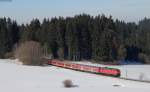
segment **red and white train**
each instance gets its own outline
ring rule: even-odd
[[[99,67],[86,65],[73,63],[61,61],[59,60],[50,60],[49,59],[48,64],[60,67],[71,69],[80,71],[89,72],[97,74],[100,74],[108,76],[116,77],[120,77],[120,70],[119,69],[104,67]]]

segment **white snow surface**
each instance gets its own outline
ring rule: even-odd
[[[41,66],[25,66],[14,62],[18,61],[16,60],[8,60],[10,59],[2,60],[1,58],[0,63],[0,92],[150,92],[150,83],[146,83],[138,82],[133,81],[125,80],[114,78],[98,75],[76,71],[65,69],[53,66],[39,67]],[[67,88],[64,87],[62,82],[67,79],[69,79],[73,81],[74,85],[77,87]],[[149,71],[150,73],[150,66],[143,66],[139,68],[139,66],[135,66],[135,69],[140,68],[138,69],[146,70],[145,72]],[[132,70],[133,69],[134,71],[134,65],[131,69],[130,66],[128,67]],[[112,86],[114,85],[121,85],[119,86]]]

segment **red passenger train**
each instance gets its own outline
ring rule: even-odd
[[[89,72],[93,73],[100,74],[108,76],[116,77],[120,77],[120,70],[119,69],[104,67],[99,67],[87,65],[73,63],[69,62],[65,62],[58,60],[50,60],[49,59],[48,64],[60,67],[71,69],[80,71]]]

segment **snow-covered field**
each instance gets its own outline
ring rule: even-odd
[[[0,60],[0,92],[150,92],[150,83],[146,83],[131,81],[108,77],[92,74],[75,71],[61,68],[56,67],[52,66],[43,67],[37,66],[25,66],[17,64],[14,63],[14,60]],[[65,79],[69,79],[73,81],[74,85],[78,85],[76,86],[78,87],[68,88],[63,87],[63,83],[62,83]],[[150,66],[144,66],[140,67],[141,66],[135,66],[136,71],[139,68],[139,70],[148,71],[150,72],[150,68],[148,67]],[[135,70],[133,65],[131,69]],[[112,85],[121,85],[117,87]],[[129,67],[130,69],[130,66],[126,66]],[[145,70],[148,69],[149,69],[149,70]]]

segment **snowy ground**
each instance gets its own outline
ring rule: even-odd
[[[52,66],[45,67],[33,66],[26,66],[15,64],[14,65],[13,60],[0,60],[0,92],[150,92],[150,83],[143,83],[125,80],[118,79],[114,78],[106,77],[98,75],[86,73],[84,73],[76,71],[64,69]],[[69,88],[64,88],[62,82],[66,79],[70,79],[73,81],[74,85],[76,85],[79,87]],[[120,85],[119,87],[115,87],[112,85]],[[143,67],[142,69],[147,69],[147,67]]]

